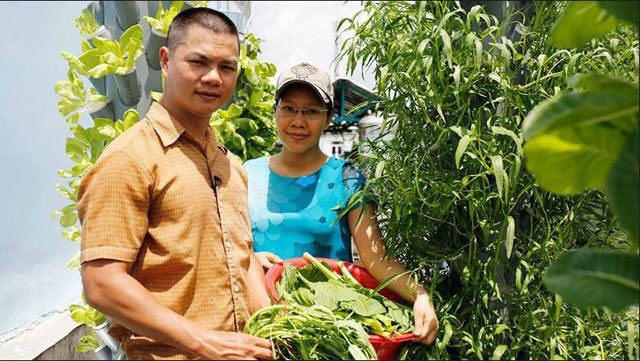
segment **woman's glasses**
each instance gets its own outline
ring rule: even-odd
[[[325,114],[329,111],[326,109],[317,109],[313,108],[309,109],[299,109],[291,106],[285,105],[284,106],[276,105],[276,108],[284,118],[292,118],[296,116],[299,110],[302,114],[304,119],[313,121],[318,120],[325,120]]]

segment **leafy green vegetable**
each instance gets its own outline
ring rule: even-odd
[[[264,308],[253,314],[245,326],[244,332],[259,337],[270,339],[272,343],[274,359],[332,360],[336,359],[369,360],[376,359],[376,354],[369,340],[368,335],[360,323],[341,317],[325,307],[318,305],[314,305],[307,307],[296,304],[288,304],[284,305],[275,305]]]
[[[223,143],[229,150],[243,161],[256,158],[275,153],[274,145],[278,139],[272,110],[275,99],[275,87],[270,83],[270,79],[276,74],[276,68],[273,64],[259,61],[257,57],[260,52],[259,44],[261,41],[252,34],[247,34],[240,50],[240,71],[234,96],[235,100],[226,110],[220,109],[213,114],[210,120],[210,124],[216,134],[217,139]]]
[[[357,282],[342,263],[339,265],[342,275],[333,272],[327,263],[319,261],[306,252],[303,257],[311,263],[300,270],[292,265],[286,265],[277,288],[282,299],[287,303],[296,303],[304,295],[302,299],[306,305],[311,301],[315,304],[323,306],[339,314],[345,315],[351,319],[362,322],[368,332],[381,335],[387,337],[393,333],[403,333],[410,332],[413,328],[413,316],[411,308],[393,301],[379,294],[380,287],[375,290],[367,289]],[[383,288],[405,273],[391,277],[380,284]]]
[[[81,13],[82,14],[70,22],[75,25],[78,30],[82,35],[86,37],[90,35],[96,31],[99,27],[99,25],[95,19],[95,11],[93,8],[91,12],[87,9],[83,9]]]
[[[303,257],[311,263],[301,269],[290,265],[285,266],[280,280],[276,285],[282,304],[258,311],[248,322],[244,332],[270,339],[274,345],[274,357],[289,359],[370,359],[368,333],[389,337],[393,334],[410,332],[413,328],[413,316],[411,308],[394,302],[381,295],[377,291],[365,288],[357,282],[342,263],[338,264],[343,275],[333,272],[326,262],[321,262],[306,252]],[[349,337],[336,338],[333,333],[336,326]],[[396,275],[380,285],[385,285],[397,279]]]
[[[123,75],[127,74],[133,70],[135,65],[135,61],[143,52],[143,33],[141,25],[137,24],[127,29],[121,36],[119,41],[98,37],[93,38],[94,49],[83,45],[83,53],[80,57],[76,57],[69,53],[65,52],[61,52],[62,56],[68,61],[70,68],[82,75],[86,75],[96,78],[101,78],[109,74],[114,73],[118,75]]]
[[[164,10],[162,3],[162,1],[158,1],[159,7],[157,12],[155,18],[148,16],[144,16],[144,19],[149,23],[153,30],[165,36],[168,34],[169,28],[172,21],[178,14],[182,9],[183,5],[183,1],[172,1],[168,9]]]
[[[72,69],[69,69],[67,73],[68,81],[57,81],[54,88],[57,94],[62,97],[58,102],[58,111],[65,118],[68,123],[73,124],[78,122],[83,111],[88,111],[100,103],[108,101],[108,96],[99,94],[95,88],[90,88],[88,97],[83,81],[78,78],[78,74]]]

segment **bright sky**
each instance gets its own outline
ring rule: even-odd
[[[340,19],[352,16],[360,7],[359,2],[352,1],[345,4],[340,1],[319,2],[315,1],[289,1],[261,2],[254,2],[253,17],[250,31],[266,41],[261,45],[262,54],[261,60],[274,63],[279,71],[283,70],[304,61],[328,71],[331,77],[334,78],[334,70],[332,62],[336,54],[335,29]],[[369,76],[364,81],[359,74],[353,77],[358,82],[371,88],[374,84]],[[338,76],[344,76],[344,70],[340,70]],[[274,84],[277,76],[273,80]]]
[[[67,307],[69,303],[79,301],[81,292],[79,274],[65,269],[65,263],[77,251],[79,246],[63,239],[60,233],[62,229],[50,214],[68,204],[54,189],[55,184],[64,182],[57,175],[57,169],[67,169],[71,164],[64,151],[66,137],[70,136],[70,131],[56,110],[57,96],[53,91],[55,82],[66,78],[67,65],[60,55],[60,50],[79,53],[81,37],[70,22],[89,2],[24,2],[0,2],[0,33],[5,35],[0,44],[1,99],[0,132],[3,136],[0,146],[0,158],[2,202],[0,209],[0,310],[0,341],[11,336],[8,331],[24,325],[53,310]],[[356,11],[359,3],[325,2],[255,2],[251,31],[264,40],[262,60],[275,63],[280,70],[306,60],[334,75],[329,67],[335,55],[334,28],[339,19]]]

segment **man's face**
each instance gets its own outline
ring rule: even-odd
[[[196,117],[207,117],[227,102],[233,93],[236,82],[238,69],[238,45],[236,36],[229,34],[219,34],[196,25],[191,25],[187,29],[182,42],[178,44],[171,54],[165,47],[160,51],[163,75],[165,79],[165,91],[163,97],[167,97],[166,101],[182,113]]]

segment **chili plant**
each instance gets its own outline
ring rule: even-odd
[[[638,74],[633,49],[638,47],[637,33],[619,30],[595,40],[583,49],[555,49],[548,41],[550,28],[566,4],[559,2],[526,2],[521,9],[514,9],[512,2],[500,19],[479,6],[463,6],[457,2],[366,2],[354,17],[341,20],[338,28],[350,35],[341,47],[341,58],[346,60],[348,71],[360,66],[373,66],[379,100],[377,107],[384,120],[382,133],[394,131],[391,141],[368,141],[368,152],[361,157],[361,165],[371,176],[361,195],[377,199],[377,215],[388,253],[411,268],[432,293],[442,329],[433,347],[409,346],[401,356],[412,358],[516,358],[521,359],[578,358],[638,358],[638,310],[617,314],[595,309],[581,310],[571,306],[544,287],[542,277],[545,268],[565,251],[585,246],[615,249],[625,246],[624,231],[620,229],[602,192],[593,190],[569,197],[547,193],[523,165],[522,121],[537,103],[570,89],[567,82],[575,73],[595,71],[625,78]],[[448,261],[451,273],[442,280],[436,261]]]

